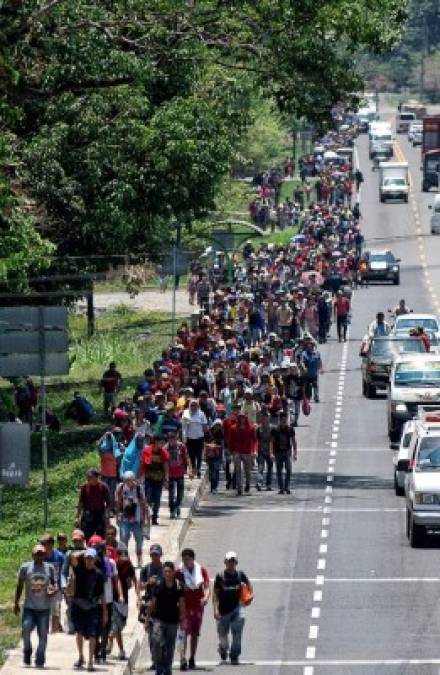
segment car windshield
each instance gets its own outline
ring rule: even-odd
[[[431,386],[440,387],[440,361],[426,362],[422,360],[420,362],[416,361],[405,362],[397,364],[395,372],[394,382],[395,386]]]
[[[420,445],[417,457],[416,466],[417,470],[436,470],[440,469],[440,436],[432,436],[423,438]]]
[[[413,114],[415,113],[403,113],[400,115],[400,119],[404,121],[409,121],[414,120],[415,115]]]
[[[394,262],[394,257],[390,254],[370,254],[369,258],[370,262],[383,262],[390,263]]]
[[[396,327],[398,330],[415,328],[419,327],[423,327],[425,330],[436,331],[438,330],[438,324],[436,320],[431,318],[416,318],[408,317],[408,318],[397,319]]]
[[[371,356],[376,357],[388,357],[392,358],[397,355],[408,353],[422,353],[426,351],[422,341],[417,339],[402,339],[400,340],[374,340],[371,349]]]
[[[404,178],[388,178],[384,179],[384,185],[386,186],[391,185],[404,186],[406,183]]]

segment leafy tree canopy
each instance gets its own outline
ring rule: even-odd
[[[158,251],[169,238],[169,223],[172,218],[195,219],[212,208],[218,186],[231,165],[252,115],[252,103],[256,93],[275,100],[281,110],[325,124],[333,105],[361,86],[352,57],[361,46],[380,51],[394,44],[405,14],[405,0],[266,0],[252,1],[110,0],[3,0],[0,21],[0,133],[11,139],[2,166],[14,165],[14,177],[43,209],[34,215],[40,232],[56,244],[59,254],[122,253],[129,251]]]

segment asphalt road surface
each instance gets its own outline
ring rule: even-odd
[[[238,498],[222,489],[218,495],[204,498],[184,544],[195,548],[199,562],[206,565],[212,575],[221,568],[224,551],[237,550],[241,567],[253,580],[256,598],[252,606],[247,609],[241,665],[234,671],[243,674],[359,675],[440,674],[439,617],[440,541],[432,541],[420,549],[410,549],[405,533],[404,499],[394,496],[392,455],[387,436],[385,395],[369,401],[362,396],[359,347],[367,326],[377,312],[395,306],[401,297],[417,312],[440,311],[435,291],[440,281],[440,239],[430,235],[428,205],[435,195],[420,194],[420,148],[413,149],[402,135],[397,141],[410,165],[414,189],[409,204],[378,202],[378,176],[371,171],[366,134],[357,139],[358,161],[366,179],[361,194],[363,226],[368,248],[390,248],[401,260],[401,287],[377,284],[355,292],[349,342],[344,345],[333,339],[321,349],[326,374],[321,377],[321,403],[314,405],[311,417],[301,418],[298,432],[299,460],[295,467],[292,496],[252,491],[252,495]],[[206,611],[197,662],[200,670],[225,673],[231,666],[220,666],[211,604]]]

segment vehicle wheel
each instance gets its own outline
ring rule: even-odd
[[[393,283],[395,285],[400,285],[400,275],[399,275],[394,278]]]
[[[366,386],[366,394],[367,398],[371,398],[369,399],[375,398],[376,394],[376,388],[374,385],[368,384]]]
[[[362,379],[362,394],[365,396],[367,396],[367,387],[366,383],[364,379]]]
[[[394,472],[394,488],[396,496],[404,496],[404,489],[402,488],[398,485],[396,472]]]
[[[425,535],[423,527],[415,524],[413,519],[410,515],[409,520],[409,526],[408,524],[409,532],[409,543],[412,548],[416,548],[422,545]]]
[[[408,203],[408,196],[405,196],[404,198],[404,202],[407,203]]]
[[[380,198],[380,202],[383,203],[385,202],[385,199],[381,194]]]
[[[429,190],[428,186],[423,181],[422,186],[422,192],[428,192]]]

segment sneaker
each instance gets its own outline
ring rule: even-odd
[[[181,513],[181,511],[180,507],[177,507],[176,510],[176,517],[180,517]]]
[[[219,654],[222,662],[225,662],[227,659],[228,655],[226,651],[221,649],[219,649]]]
[[[271,491],[274,489],[269,485],[267,486],[266,487],[266,491]]]
[[[291,490],[288,488],[287,487],[284,491],[286,495],[287,494],[289,495],[291,494]]]
[[[173,511],[171,512],[170,513],[170,519],[175,519],[176,517],[175,512]]]
[[[250,492],[250,485],[246,485],[245,488],[245,492],[248,493]]]
[[[119,652],[118,659],[119,661],[123,661],[127,660],[127,658],[124,651],[123,650]]]
[[[158,525],[158,521],[157,517],[153,517],[152,520],[152,524],[154,525]]]
[[[187,659],[183,658],[180,663],[180,670],[183,671],[187,671],[188,667]]]
[[[76,669],[82,669],[85,663],[83,658],[79,658],[73,665],[73,668]]]
[[[260,484],[257,484],[256,487],[257,491],[259,491],[260,493],[261,489],[262,489]]]
[[[239,658],[237,657],[231,657],[230,661],[231,663],[231,665],[239,665]]]
[[[23,654],[23,664],[26,666],[30,666],[31,664],[31,652],[27,652]]]
[[[188,665],[189,669],[196,669],[196,666],[194,657],[190,657],[189,662],[188,660]]]
[[[282,495],[283,493],[284,495],[284,490],[282,489],[281,488],[278,492],[278,494]]]

